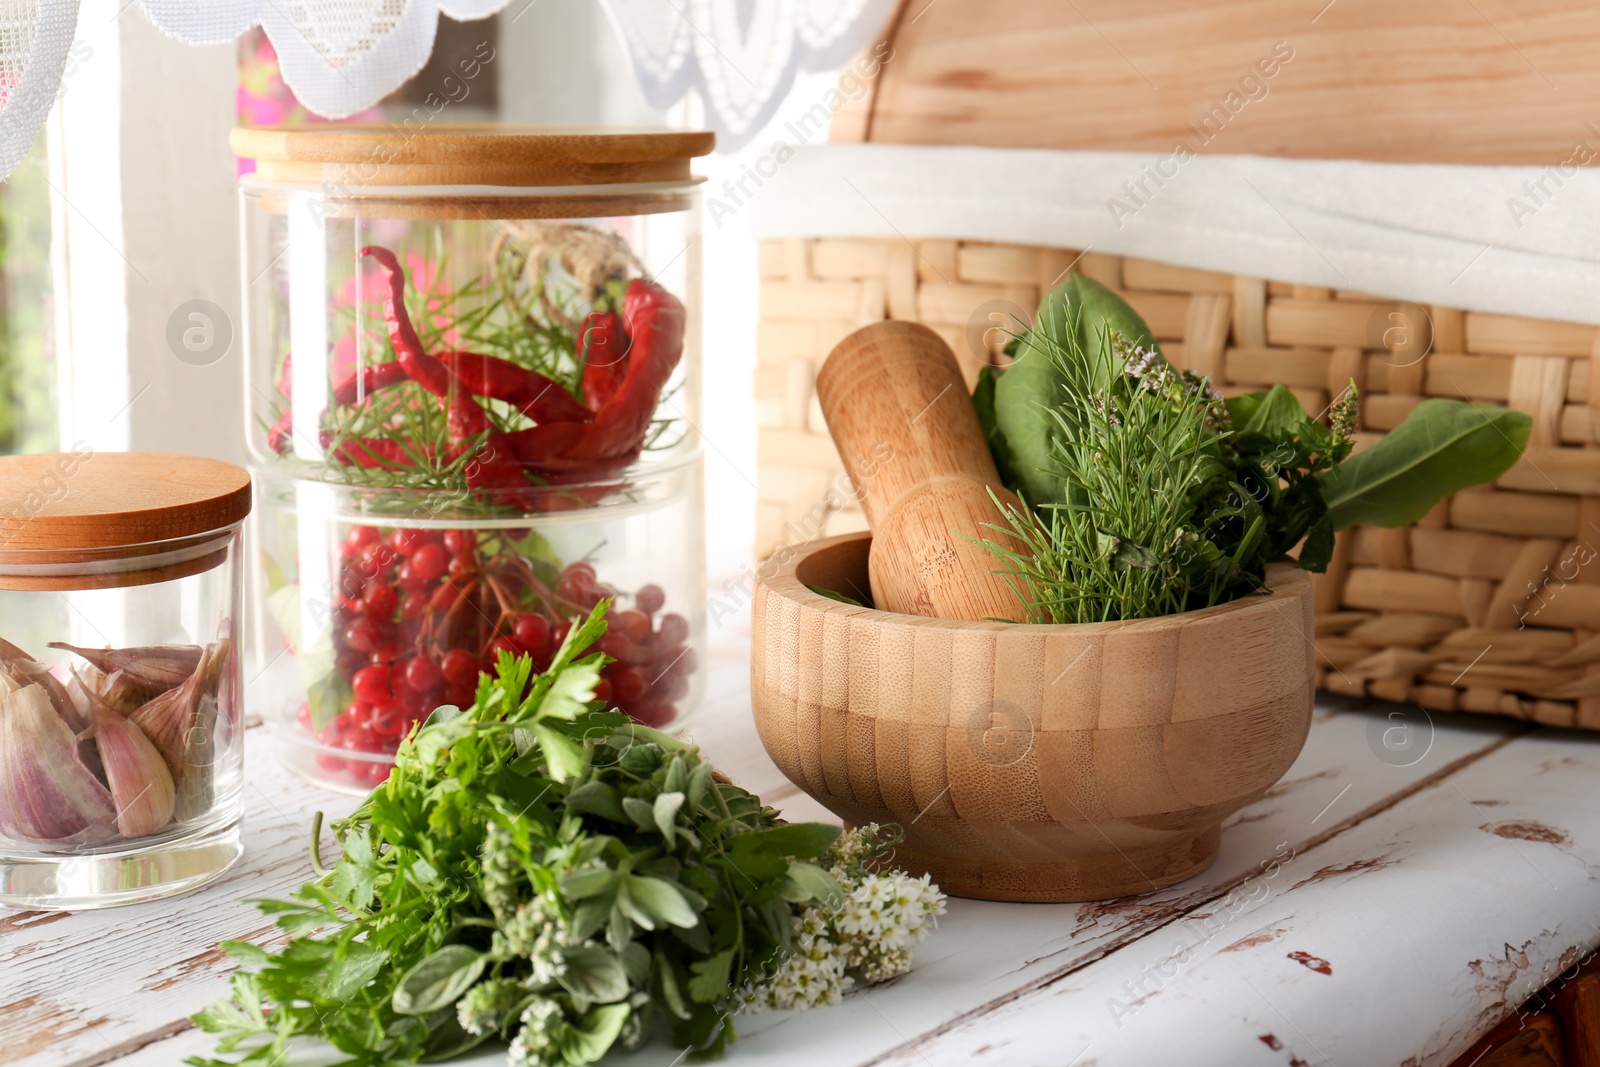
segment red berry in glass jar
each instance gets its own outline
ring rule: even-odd
[[[374,664],[363,668],[355,673],[352,683],[352,688],[357,699],[370,704],[386,704],[394,700],[391,688],[390,669],[386,666]]]
[[[443,676],[439,667],[433,660],[422,656],[417,656],[406,663],[404,670],[406,685],[415,692],[424,694],[432,692],[442,684]]]
[[[673,720],[676,711],[671,704],[661,701],[651,700],[638,703],[628,709],[630,716],[643,725],[654,727],[664,726]]]
[[[345,543],[352,554],[378,541],[381,535],[377,528],[370,526],[358,526],[352,526],[346,536]]]
[[[456,648],[448,651],[440,658],[440,672],[449,684],[472,686],[476,684],[479,671],[478,661],[468,650]]]
[[[395,552],[402,556],[410,557],[417,549],[428,542],[428,534],[423,530],[402,528],[397,530],[391,535],[390,542]]]
[[[666,599],[663,589],[658,585],[652,583],[641,587],[634,596],[636,608],[647,615],[653,615],[663,607]]]
[[[651,619],[644,612],[636,610],[624,610],[613,613],[610,622],[610,629],[621,632],[631,642],[640,642],[652,633]]]
[[[418,574],[410,560],[400,564],[396,576],[396,581],[404,589],[411,591],[421,591],[426,589],[430,583],[427,579]]]
[[[605,678],[601,678],[596,684],[593,695],[593,699],[609,703],[612,699],[613,695],[613,690],[612,683]]]
[[[625,706],[630,706],[644,697],[650,688],[650,676],[644,669],[637,667],[625,667],[619,669],[611,676],[612,690],[617,701]]]
[[[408,592],[401,601],[400,612],[402,619],[408,620],[420,617],[428,610],[429,602],[429,595],[424,592]]]
[[[667,614],[662,617],[659,624],[659,636],[663,646],[670,648],[676,647],[688,639],[690,630],[688,622],[683,616],[676,614]]]
[[[397,592],[392,585],[380,581],[368,585],[363,597],[363,609],[367,615],[386,620],[392,616],[398,605],[399,600]]]
[[[443,547],[435,542],[421,546],[412,556],[409,563],[414,574],[426,582],[436,581],[447,573],[451,560]]]
[[[499,654],[505,652],[517,657],[523,651],[510,637],[498,637],[490,644],[486,652],[486,659],[492,665],[498,662]]]
[[[477,567],[474,559],[469,556],[458,556],[450,560],[446,572],[451,580],[459,584],[465,582],[477,573]]]
[[[376,541],[364,547],[357,559],[359,572],[363,579],[372,580],[395,563],[396,556],[394,550],[388,543]]]
[[[343,635],[345,644],[350,648],[362,652],[369,652],[382,640],[378,625],[370,618],[360,618],[350,623],[345,629]]]
[[[443,540],[444,548],[452,557],[469,556],[477,549],[477,536],[475,532],[470,530],[449,530],[444,533]]]
[[[551,635],[550,621],[544,616],[537,614],[524,614],[518,618],[513,627],[512,638],[527,651],[537,654],[547,649]]]
[[[628,662],[633,654],[633,645],[626,635],[615,630],[609,630],[594,644],[597,650],[621,662]]]

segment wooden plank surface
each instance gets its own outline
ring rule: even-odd
[[[1010,0],[1002,4],[905,0],[888,34],[893,54],[832,130],[833,140],[1138,151],[1170,154],[1182,143],[1188,152],[1479,164],[1585,165],[1600,156],[1600,124],[1590,104],[1600,92],[1600,68],[1590,58],[1600,31],[1600,8],[1586,0],[1168,0]],[[1188,154],[1166,165],[1175,172]]]
[[[1566,734],[1530,734],[1521,722],[1438,716],[1430,729],[1418,709],[1370,708],[1331,701],[1319,708],[1306,750],[1276,790],[1230,822],[1214,869],[1166,892],[1105,904],[1035,905],[953,901],[937,933],[921,946],[915,973],[817,1014],[748,1017],[728,1062],[790,1065],[932,1064],[1070,1062],[1070,1037],[1110,1027],[1098,1062],[1159,1062],[1117,1058],[1117,1042],[1170,1030],[1159,1003],[1185,1005],[1210,989],[1214,999],[1185,1009],[1205,1018],[1206,1036],[1222,1017],[1256,1017],[1250,1005],[1219,998],[1239,969],[1289,1012],[1293,981],[1275,996],[1284,953],[1300,948],[1332,960],[1339,985],[1305,987],[1319,997],[1315,1022],[1360,1035],[1386,999],[1412,995],[1386,977],[1405,953],[1434,960],[1452,979],[1434,983],[1449,1009],[1433,1020],[1408,1010],[1393,1023],[1421,1035],[1441,1027],[1437,1054],[1460,1050],[1499,1019],[1484,1010],[1537,987],[1540,952],[1600,940],[1559,917],[1595,912],[1569,859],[1537,855],[1538,870],[1518,866],[1517,842],[1475,829],[1473,809],[1457,797],[1454,823],[1430,809],[1461,785],[1474,800],[1508,802],[1484,807],[1498,821],[1547,821],[1600,863],[1600,819],[1561,808],[1594,777],[1597,742]],[[154,995],[182,950],[149,933],[97,1001],[104,1039],[89,1029],[19,1063],[80,1066],[107,1061],[110,1046],[175,1028],[182,1015],[222,988],[222,967],[198,968]],[[729,622],[712,653],[712,700],[692,731],[720,764],[798,817],[819,817],[809,800],[778,781],[749,724],[746,635]],[[1207,923],[1219,926],[1186,966],[1117,1029],[1107,1006],[1124,982],[1170,957],[1176,935]],[[50,966],[35,964],[30,994],[52,979],[64,994],[92,954],[69,919],[55,921]],[[1522,951],[1532,962],[1510,976],[1505,997],[1484,999],[1468,961],[1493,972],[1504,942],[1531,924],[1551,931]],[[181,1031],[122,1057],[128,1067],[167,1067],[211,1047],[204,1034]],[[1434,856],[1436,844],[1447,860],[1485,864],[1476,893],[1507,897],[1497,913],[1452,908],[1462,874]],[[1286,909],[1295,913],[1305,945],[1221,950],[1270,929]],[[254,913],[226,901],[257,890],[232,883],[205,905],[235,919],[210,937],[249,933]],[[1183,1062],[1289,1062],[1257,1041],[1250,1059],[1231,1059],[1235,1045],[1193,1045]],[[1391,943],[1361,932],[1382,927],[1389,896],[1404,893],[1412,936]],[[1384,732],[1408,721],[1424,758],[1382,756]],[[631,1067],[663,1067],[676,1054],[664,1044],[614,1061]],[[1342,1049],[1333,1062],[1383,1062],[1387,1046]],[[1020,1016],[1037,1031],[1034,1047],[1018,1048]],[[0,975],[0,1004],[16,1001],[10,969]],[[1535,885],[1539,870],[1558,881],[1557,899]],[[500,1052],[461,1062],[479,1067],[505,1062]],[[1461,837],[1489,850],[1453,856]],[[284,837],[281,854],[293,870],[297,845]],[[1353,999],[1346,971],[1366,982]],[[327,1062],[311,1050],[295,1066]],[[1320,1046],[1324,1033],[1295,1018]],[[1261,1031],[1285,1040],[1288,1024]],[[1288,968],[1329,981],[1294,960]],[[1466,1024],[1488,1013],[1476,1033]]]
[[[756,1016],[740,1021],[741,1039],[727,1062],[800,1067],[980,1063],[1069,1063],[1085,1041],[1096,1045],[1079,1063],[1150,1063],[1150,1042],[1181,1035],[1185,1063],[1287,1063],[1293,1031],[1240,984],[1254,981],[1310,1038],[1291,1049],[1308,1064],[1324,1062],[1311,1041],[1340,1064],[1390,1061],[1397,1033],[1439,1033],[1416,1048],[1420,1063],[1443,1063],[1496,1022],[1508,1004],[1543,984],[1542,969],[1568,948],[1600,941],[1600,931],[1578,920],[1598,912],[1589,870],[1600,861],[1600,823],[1583,798],[1600,765],[1600,741],[1500,720],[1439,716],[1328,700],[1318,711],[1306,750],[1277,789],[1230,821],[1217,864],[1200,877],[1158,894],[1101,904],[1041,906],[954,900],[911,975],[817,1014]],[[184,1016],[222,990],[227,965],[209,951],[218,938],[248,935],[262,925],[238,897],[283,892],[304,875],[303,831],[313,809],[347,802],[300,784],[270,763],[252,737],[252,777],[262,791],[250,815],[251,850],[242,868],[221,885],[166,904],[63,917],[10,915],[0,926],[0,1063],[168,1067],[212,1047],[209,1037],[182,1029]],[[732,622],[715,636],[710,668],[713,697],[690,730],[721,766],[797,818],[823,817],[814,804],[783,781],[761,751],[748,715],[748,633]],[[1185,963],[1117,1025],[1107,1001],[1129,999],[1121,984],[1167,966],[1184,931],[1211,930]],[[665,1067],[677,1052],[660,1043],[613,1062],[628,1067]],[[1385,749],[1385,731],[1414,730],[1411,750]],[[1568,845],[1526,840],[1536,823],[1551,827]],[[1275,1054],[1250,1031],[1256,1025],[1286,1044]],[[462,1062],[477,1067],[505,1062],[492,1051]],[[309,1048],[294,1067],[329,1062]],[[1513,825],[1505,836],[1477,829],[1490,822]],[[1405,966],[1431,968],[1425,981],[1412,981]],[[1330,961],[1332,977],[1312,970],[1318,958]]]

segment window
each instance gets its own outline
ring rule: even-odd
[[[53,337],[54,333],[50,257],[51,205],[42,135],[30,154],[0,187],[0,453],[56,450],[57,446],[56,387]]]

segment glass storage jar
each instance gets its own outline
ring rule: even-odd
[[[238,634],[240,528],[251,507],[250,478],[241,467],[196,457],[131,453],[98,453],[83,445],[71,453],[0,457],[0,905],[80,909],[146,900],[199,886],[224,872],[239,856],[243,750]]]
[[[252,568],[255,652],[253,702],[273,725],[278,756],[291,770],[330,788],[364,793],[386,778],[399,740],[438,705],[471,703],[480,670],[489,670],[499,650],[532,654],[537,669],[546,666],[574,617],[585,616],[602,596],[613,599],[609,629],[597,647],[611,657],[596,696],[648,726],[679,730],[704,688],[700,668],[704,625],[703,502],[697,463],[634,476],[628,490],[581,509],[487,518],[475,501],[405,500],[390,493],[260,473],[252,542],[259,565]]]
[[[599,695],[648,724],[678,728],[697,697],[696,648],[703,631],[704,552],[699,425],[699,251],[693,157],[710,151],[711,134],[438,125],[415,130],[350,126],[234,131],[234,149],[258,166],[242,183],[246,345],[251,461],[263,489],[254,588],[263,691],[282,757],[294,770],[331,787],[363,791],[384,778],[397,740],[435,705],[470,700],[477,673],[503,648],[546,657],[555,633],[600,596],[617,595],[607,647],[616,656]]]

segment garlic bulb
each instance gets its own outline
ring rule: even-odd
[[[0,697],[0,835],[43,843],[66,843],[98,837],[108,832],[118,815],[112,795],[80,760],[76,740],[42,686],[32,683]]]

